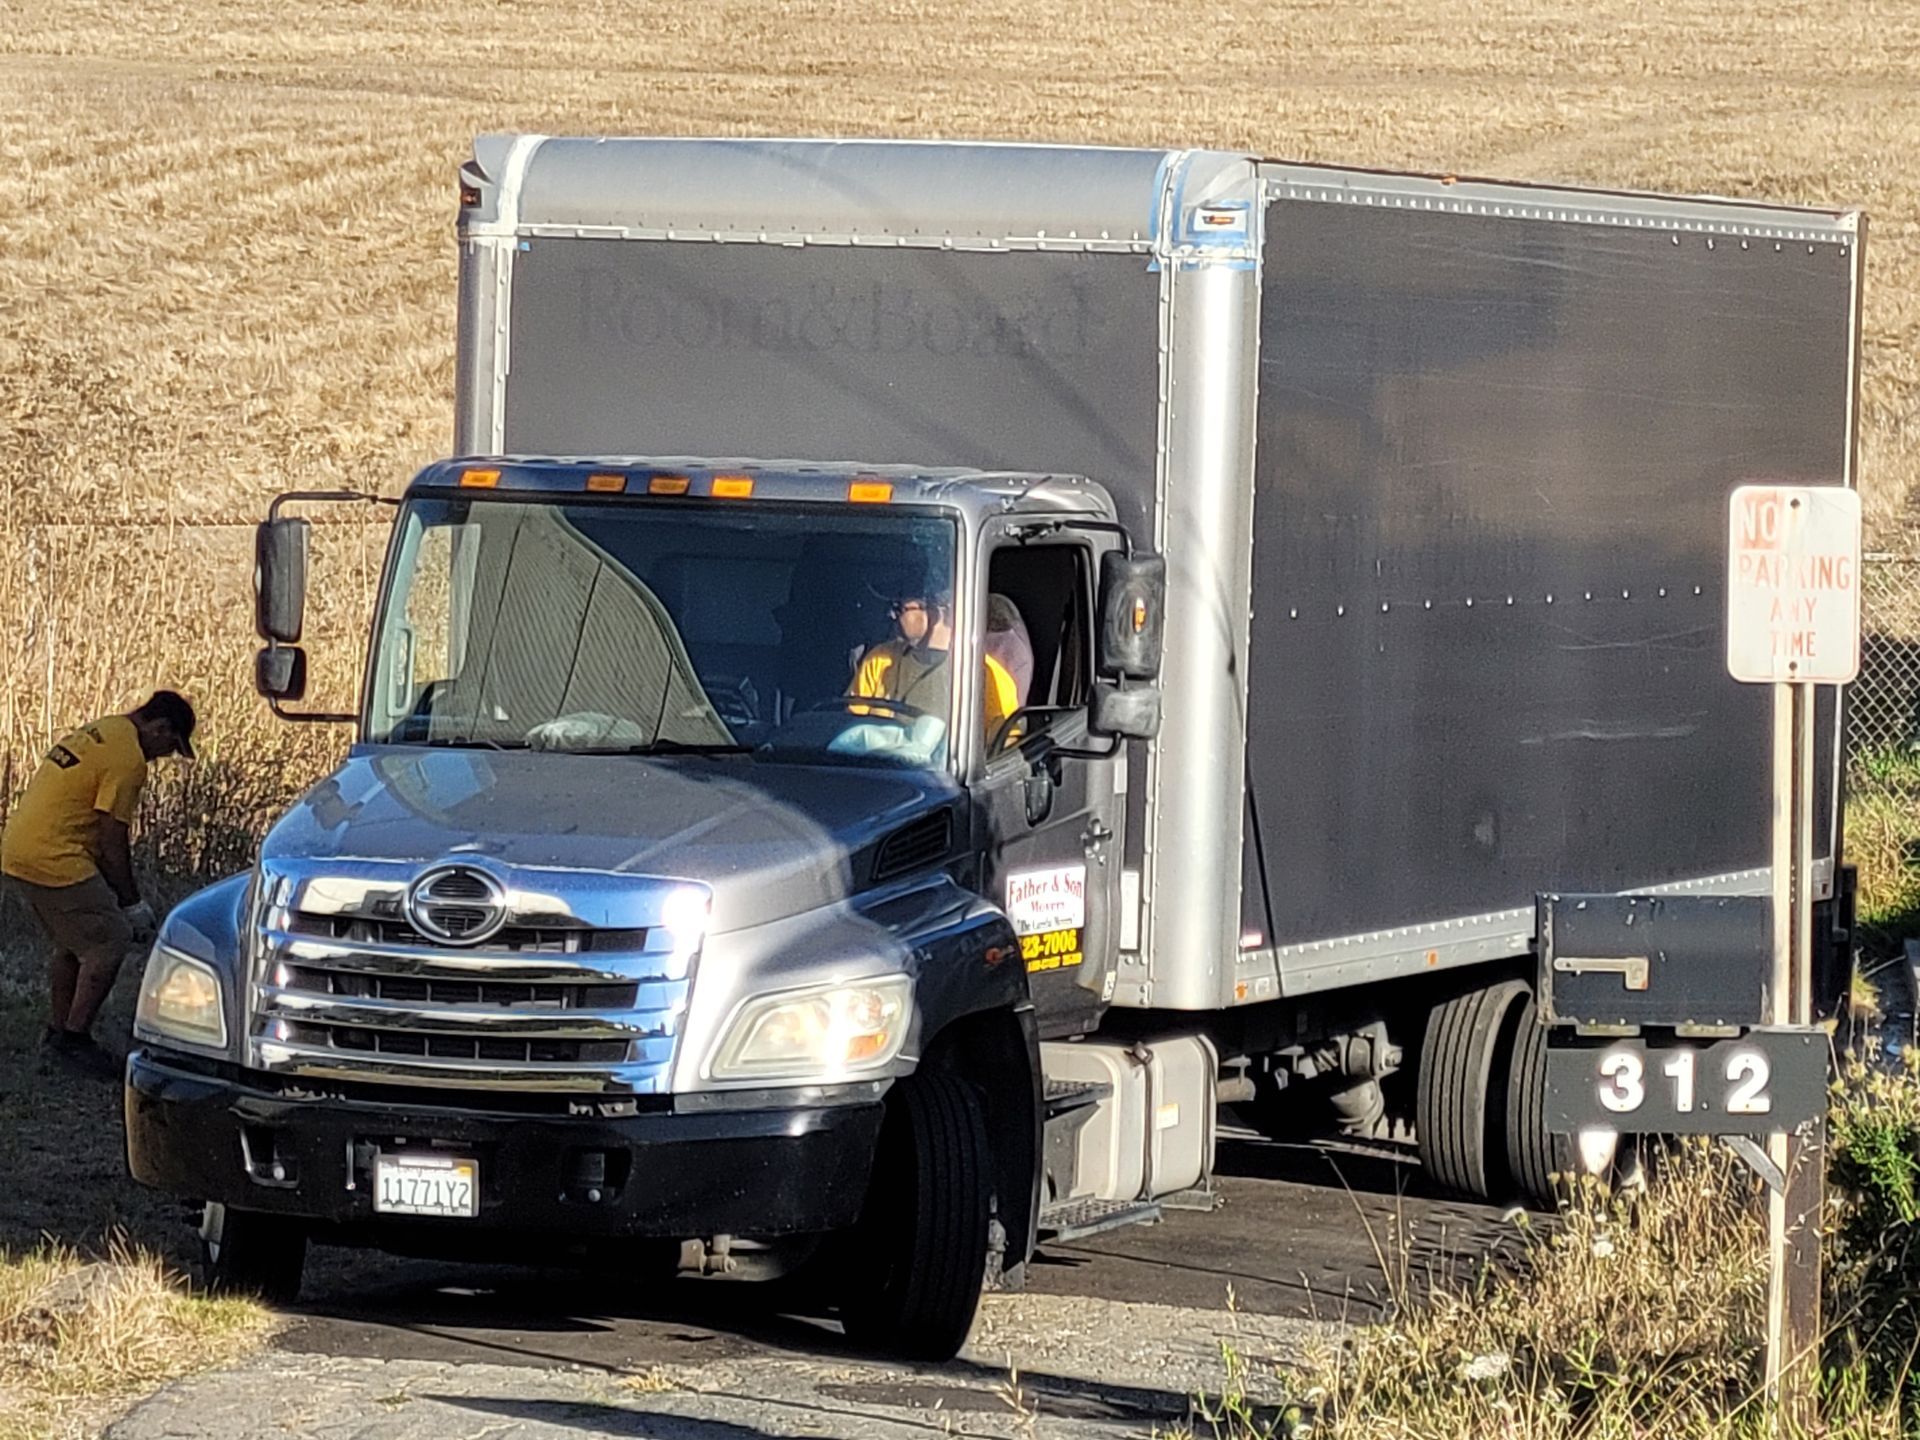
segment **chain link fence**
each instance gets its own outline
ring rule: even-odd
[[[1880,957],[1898,956],[1903,939],[1920,933],[1920,555],[1882,553],[1862,557],[1862,667],[1849,695],[1849,745],[1845,831],[1846,856],[1858,870],[1860,915],[1866,947]]]
[[[1920,749],[1920,555],[1867,554],[1862,567],[1862,652],[1860,673],[1849,695],[1849,750],[1855,759]]]

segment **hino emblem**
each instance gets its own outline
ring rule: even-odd
[[[474,945],[494,935],[505,923],[507,912],[505,888],[489,874],[469,866],[451,865],[434,868],[421,875],[407,891],[406,912],[413,927],[427,938],[449,944]]]

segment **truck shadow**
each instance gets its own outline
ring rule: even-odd
[[[1410,1145],[1272,1141],[1223,1133],[1217,1154],[1216,1175],[1317,1186],[1329,1186],[1358,1194],[1442,1201],[1452,1198],[1428,1182]]]
[[[1440,1284],[1457,1284],[1519,1252],[1526,1232],[1497,1208],[1443,1199],[1411,1180],[1412,1164],[1393,1155],[1232,1140],[1221,1147],[1217,1207],[1204,1214],[1169,1212],[1165,1221],[1043,1246],[1028,1276],[1027,1292],[1040,1307],[1102,1301],[1344,1324],[1378,1322]],[[401,1260],[320,1248],[310,1263],[307,1297],[278,1345],[292,1352],[535,1366],[584,1366],[617,1375],[645,1374],[654,1366],[699,1365],[768,1353],[858,1365],[869,1358],[846,1340],[824,1308],[795,1308],[791,1292],[756,1284],[647,1275],[607,1261],[590,1270]],[[1174,1400],[1149,1389],[1130,1395],[1095,1386],[1114,1403],[1158,1413]],[[1022,1371],[1028,1389],[1053,1383]],[[938,1373],[968,1374],[964,1361]]]
[[[1469,1283],[1486,1265],[1510,1263],[1525,1246],[1526,1227],[1552,1223],[1546,1216],[1527,1217],[1524,1224],[1509,1210],[1448,1197],[1424,1181],[1412,1156],[1386,1146],[1296,1144],[1223,1137],[1218,1156],[1215,1209],[1200,1216],[1171,1211],[1160,1225],[1119,1230],[1044,1249],[1036,1265],[1035,1288],[1213,1309],[1230,1290],[1234,1306],[1246,1311],[1343,1324],[1384,1321],[1438,1287]]]
[[[450,1266],[436,1262],[389,1262],[374,1279],[365,1255],[347,1255],[343,1266],[323,1265],[311,1301],[295,1307],[276,1348],[293,1353],[548,1369],[584,1369],[629,1383],[635,1403],[677,1389],[662,1367],[699,1367],[768,1358],[829,1362],[810,1395],[730,1392],[722,1368],[717,1386],[700,1385],[701,1402],[731,1399],[786,1416],[785,1424],[836,1431],[833,1421],[872,1421],[882,1409],[887,1423],[951,1434],[951,1425],[908,1419],[913,1412],[1012,1416],[1037,1410],[1053,1417],[1146,1423],[1184,1420],[1190,1405],[1185,1393],[1020,1369],[1015,1382],[1006,1369],[963,1358],[942,1365],[902,1366],[876,1360],[847,1341],[828,1317],[779,1310],[770,1287],[677,1280],[637,1287],[607,1273]],[[420,1394],[416,1397],[460,1408],[613,1434],[651,1434],[665,1421],[679,1433],[728,1437],[762,1433],[728,1421],[673,1415],[587,1401]],[[810,1386],[810,1372],[801,1371],[795,1384]]]

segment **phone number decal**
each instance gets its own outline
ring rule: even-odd
[[[1076,966],[1082,963],[1081,930],[1076,927],[1020,936],[1022,956],[1029,972],[1041,972]]]

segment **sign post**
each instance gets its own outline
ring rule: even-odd
[[[1861,517],[1858,494],[1847,487],[1750,485],[1734,490],[1729,510],[1728,669],[1735,680],[1773,686],[1772,877],[1772,967],[1766,998],[1767,1023],[1776,1026],[1811,1026],[1811,895],[1813,839],[1813,686],[1852,682],[1859,666]],[[1767,1156],[1784,1182],[1769,1188],[1768,1392],[1799,1424],[1812,1424],[1820,1322],[1819,1225],[1824,1194],[1824,1117],[1817,1117],[1798,1133],[1775,1129],[1768,1137]]]

